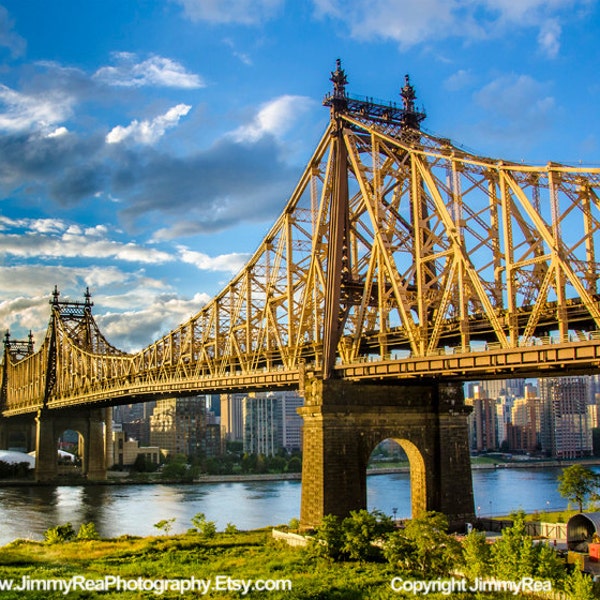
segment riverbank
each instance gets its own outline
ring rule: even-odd
[[[301,473],[280,473],[209,475],[202,475],[191,481],[184,481],[173,479],[162,479],[159,473],[133,474],[123,471],[109,471],[107,480],[91,482],[81,477],[72,478],[67,476],[60,478],[53,482],[36,482],[31,479],[8,479],[0,480],[0,486],[53,486],[57,484],[64,485],[127,485],[180,484],[192,484],[205,483],[209,484],[247,482],[290,481],[301,481]],[[600,457],[583,459],[559,460],[532,459],[528,460],[492,460],[488,459],[483,463],[471,462],[471,470],[564,468],[576,464],[581,464],[592,467],[600,465]],[[375,467],[367,469],[367,475],[371,476],[410,473],[409,465],[388,467]]]

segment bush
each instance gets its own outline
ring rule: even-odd
[[[447,533],[448,523],[447,519],[443,514],[431,511],[409,521],[404,529],[396,531],[390,535],[384,549],[385,556],[391,564],[412,573],[442,577],[450,575],[458,564],[462,563],[461,545],[455,538]]]
[[[238,530],[235,524],[228,522],[225,528],[224,533],[229,534],[234,534],[238,532]]]
[[[95,540],[100,538],[99,534],[93,521],[88,523],[82,523],[77,534],[77,540]]]
[[[47,529],[44,533],[44,538],[45,542],[50,544],[61,543],[69,541],[75,539],[75,532],[70,522],[64,523],[66,524],[56,526],[56,527]]]
[[[379,541],[395,528],[392,520],[379,511],[369,512],[365,510],[351,511],[349,518],[341,519],[333,515],[326,515],[317,530],[310,548],[316,555],[325,557],[335,560],[378,560],[381,555],[381,548],[373,543]]]
[[[165,535],[168,535],[176,519],[174,518],[170,518],[172,519],[164,519],[154,524],[153,526],[158,529],[164,531]]]
[[[197,532],[204,538],[212,538],[215,536],[217,531],[215,521],[207,521],[204,513],[197,513],[191,520],[192,524]]]

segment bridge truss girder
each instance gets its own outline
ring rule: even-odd
[[[107,402],[116,397],[145,398],[173,391],[183,393],[281,385],[297,385],[304,365],[329,375],[365,361],[380,362],[412,360],[450,352],[505,351],[534,343],[552,333],[559,344],[578,334],[587,338],[600,328],[598,293],[599,262],[596,252],[600,236],[600,169],[573,168],[551,163],[541,167],[492,160],[467,153],[444,139],[382,119],[374,121],[358,111],[338,107],[284,210],[248,263],[233,280],[192,318],[136,354],[121,353],[105,340],[86,306],[55,302],[48,334],[37,352],[15,361],[5,352],[2,390],[4,411],[27,411],[46,402],[58,406],[88,398]],[[342,226],[332,227],[332,216],[340,207],[340,188],[343,196]],[[336,303],[326,303],[332,289],[336,291]]]

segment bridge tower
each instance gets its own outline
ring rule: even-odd
[[[89,480],[106,480],[106,469],[112,465],[112,442],[111,438],[112,408],[81,405],[68,408],[49,408],[50,395],[56,390],[58,379],[57,366],[61,361],[61,338],[66,332],[85,350],[92,352],[102,345],[103,339],[92,316],[91,309],[93,305],[90,293],[86,290],[84,302],[63,301],[56,286],[51,299],[52,313],[48,333],[42,349],[44,365],[41,388],[43,402],[33,413],[26,409],[22,414],[0,422],[0,447],[6,448],[18,441],[20,449],[27,450],[36,449],[35,481],[54,481],[58,475],[58,442],[62,433],[67,430],[78,431],[82,464],[82,474]],[[10,364],[14,364],[34,355],[34,344],[31,332],[27,341],[12,340],[8,331],[4,337],[3,386],[7,386],[8,378],[6,372]],[[27,388],[27,381],[21,381],[21,388]],[[6,397],[6,389],[2,389],[2,398]]]
[[[52,481],[58,476],[58,458],[57,447],[60,436],[66,430],[78,431],[81,448],[79,450],[82,461],[82,474],[89,480],[102,480],[106,479],[112,440],[108,438],[111,433],[112,413],[111,408],[89,407],[84,406],[62,409],[50,409],[47,405],[49,397],[57,382],[57,372],[58,352],[61,346],[59,340],[60,332],[68,331],[72,339],[78,340],[81,347],[91,352],[96,349],[99,332],[92,315],[91,295],[88,288],[84,295],[84,302],[60,300],[60,294],[56,285],[50,303],[52,307],[45,400],[43,406],[36,414],[36,466],[35,473],[36,481]]]
[[[468,440],[467,417],[470,411],[465,405],[462,384],[426,379],[419,383],[369,383],[337,378],[335,368],[338,345],[342,338],[349,299],[357,282],[352,281],[352,259],[347,242],[350,215],[348,173],[350,166],[343,133],[344,123],[340,117],[348,110],[370,116],[377,120],[394,119],[402,125],[403,133],[410,138],[418,137],[420,123],[426,116],[415,108],[416,95],[407,75],[401,94],[403,107],[383,106],[368,100],[359,100],[346,95],[347,78],[339,60],[332,75],[333,93],[325,98],[324,104],[330,107],[334,141],[333,159],[335,176],[331,190],[326,282],[326,303],[323,322],[323,358],[321,371],[307,372],[302,382],[305,404],[299,411],[304,420],[301,522],[304,528],[316,527],[326,514],[345,516],[351,511],[367,507],[366,469],[370,454],[378,443],[389,438],[398,442],[408,455],[410,465],[412,516],[435,509],[446,514],[452,527],[457,529],[475,517]]]

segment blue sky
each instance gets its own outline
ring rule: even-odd
[[[423,127],[481,155],[540,164],[550,162],[600,164],[598,101],[600,82],[599,8],[597,0],[84,0],[0,0],[0,328],[22,339],[31,328],[40,342],[49,318],[48,301],[55,283],[65,298],[80,299],[89,285],[97,320],[111,342],[126,351],[141,348],[192,315],[229,281],[259,244],[279,214],[327,124],[328,109],[320,106],[338,57],[349,78],[348,93],[397,101],[407,72],[428,115]]]

